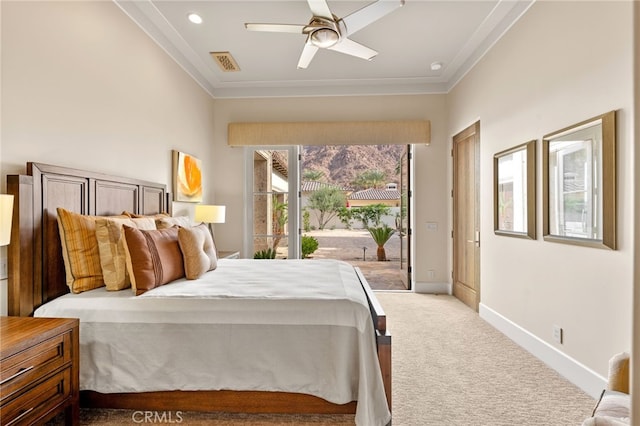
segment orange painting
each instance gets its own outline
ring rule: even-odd
[[[174,178],[174,201],[191,202],[201,202],[203,189],[202,186],[202,165],[200,160],[195,157],[185,153],[177,151],[173,151],[173,158],[174,166],[173,170]]]

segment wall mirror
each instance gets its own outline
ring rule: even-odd
[[[523,238],[536,239],[535,181],[536,159],[535,149],[536,141],[533,140],[501,152],[494,155],[494,234]]]
[[[612,249],[616,249],[616,127],[615,110],[545,136],[543,140],[543,228],[545,240]]]

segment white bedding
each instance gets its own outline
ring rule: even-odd
[[[102,288],[78,294],[66,294],[38,308],[34,315],[48,317],[75,317],[80,319],[80,389],[106,393],[169,390],[259,390],[307,393],[341,405],[357,399],[356,423],[360,425],[386,425],[390,419],[377,357],[374,332],[366,297],[352,266],[344,262],[328,260],[286,260],[220,259],[217,269],[196,280],[180,280],[135,297],[129,289],[111,293]]]

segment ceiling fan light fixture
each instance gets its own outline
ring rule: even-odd
[[[298,69],[305,69],[319,49],[323,48],[370,61],[378,52],[350,39],[349,36],[381,18],[404,4],[406,0],[377,0],[358,10],[341,18],[338,17],[331,12],[326,0],[306,0],[313,15],[307,25],[289,24],[245,23],[245,28],[252,31],[280,32],[293,33],[301,33],[307,36],[298,64]]]
[[[336,44],[339,40],[339,34],[335,31],[331,29],[327,28],[323,28],[315,31],[311,34],[310,39],[312,43],[316,46],[320,48],[327,48],[332,46]]]
[[[195,13],[189,13],[187,16],[188,20],[193,23],[196,24],[201,24],[203,21],[202,17],[199,15]]]

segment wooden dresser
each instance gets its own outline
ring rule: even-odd
[[[0,317],[0,421],[3,426],[41,424],[64,411],[66,425],[79,425],[79,321],[75,319],[19,317]]]

